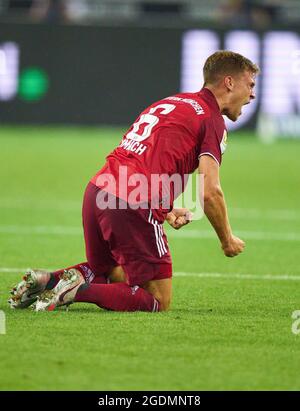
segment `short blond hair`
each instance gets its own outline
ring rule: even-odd
[[[214,84],[219,81],[222,76],[239,74],[245,71],[249,71],[255,74],[259,74],[260,70],[258,66],[247,58],[240,54],[230,51],[220,50],[208,57],[204,65],[203,70],[204,84]]]

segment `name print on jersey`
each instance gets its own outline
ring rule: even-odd
[[[147,146],[143,144],[133,140],[127,139],[129,138],[124,138],[121,143],[120,146],[126,150],[133,152],[134,152],[139,155],[143,154],[144,152],[147,148]]]
[[[195,110],[197,115],[200,115],[205,113],[204,110],[198,102],[192,99],[178,97],[176,96],[172,96],[165,98],[168,100],[178,101],[182,101],[184,103],[190,104],[194,109]]]

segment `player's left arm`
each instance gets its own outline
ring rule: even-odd
[[[186,208],[173,208],[172,211],[167,214],[167,218],[166,219],[169,224],[175,229],[179,229],[191,222],[193,216],[191,212]]]

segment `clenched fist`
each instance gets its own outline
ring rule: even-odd
[[[167,215],[167,222],[175,229],[179,229],[185,225],[186,225],[192,221],[192,214],[189,210],[185,208],[180,208],[182,209],[174,209],[170,212]]]
[[[222,245],[223,253],[224,251],[225,256],[229,257],[233,257],[236,256],[242,252],[244,251],[245,245],[244,241],[233,235],[232,235],[230,239]]]

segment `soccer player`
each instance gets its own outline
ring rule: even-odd
[[[194,172],[197,168],[204,177],[204,211],[219,238],[225,256],[234,257],[243,251],[245,244],[241,239],[233,235],[219,178],[219,169],[226,146],[227,132],[222,114],[235,122],[241,114],[242,106],[254,99],[255,76],[260,72],[258,66],[242,55],[229,51],[217,51],[206,60],[203,70],[204,76],[204,86],[199,92],[179,94],[162,99],[144,110],[125,134],[120,144],[107,158],[106,164],[91,180],[86,189],[83,202],[83,223],[87,262],[51,274],[36,270],[29,271],[22,282],[12,291],[11,306],[15,308],[24,308],[36,300],[36,310],[51,310],[58,306],[78,302],[93,303],[103,308],[118,311],[164,311],[170,307],[172,288],[172,264],[167,239],[162,227],[166,219],[176,230],[190,222],[191,216],[187,209],[173,209],[173,200],[185,189],[185,176]],[[168,187],[163,180],[158,183],[153,176],[180,176],[180,184],[173,182]]]

